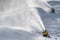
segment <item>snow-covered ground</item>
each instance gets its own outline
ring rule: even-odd
[[[12,5],[9,5],[7,4],[7,2],[10,2],[9,0],[8,1],[5,1],[3,0],[4,1],[0,0],[0,5],[1,5],[1,7],[0,7],[0,40],[54,40],[53,38],[46,38],[41,36],[41,33],[35,28],[34,29],[30,29],[28,26],[25,29],[24,26],[26,26],[27,23],[25,22],[25,23],[20,23],[20,22],[23,22],[27,20],[20,20],[21,18],[24,18],[24,17],[19,17],[24,14],[19,14],[19,13],[24,13],[21,10],[24,10],[25,11],[25,9],[18,10],[19,9],[19,6],[17,7],[17,10],[15,9],[15,7],[10,8],[10,6],[14,5],[15,6],[13,3],[13,2],[11,3]],[[40,12],[40,15],[41,15],[43,22],[46,28],[49,32],[49,34],[56,37],[60,37],[60,31],[59,30],[60,30],[60,27],[59,27],[60,26],[60,5],[59,4],[60,4],[60,1],[54,1],[52,2],[52,1],[49,1],[48,3],[51,4],[56,9],[55,13],[46,14],[46,12],[45,11],[42,11],[42,9],[39,8],[36,9]],[[22,7],[21,8],[23,8],[23,6],[25,6],[25,5],[23,5],[24,4],[24,1],[23,4],[21,5]],[[18,5],[20,5],[18,1]],[[34,31],[37,31],[37,32],[34,32]],[[26,12],[27,13],[30,11]],[[2,6],[4,4],[4,6]],[[15,10],[13,11],[13,9]],[[27,11],[28,9],[26,9]],[[18,15],[16,13],[18,13]],[[35,26],[37,26],[36,24]],[[27,29],[28,27],[29,29]],[[32,32],[31,30],[33,30]],[[5,5],[4,2],[5,2]],[[19,19],[19,20],[16,20]],[[19,21],[21,21],[19,22]],[[23,1],[23,0],[22,0]],[[7,4],[7,5],[6,5]],[[8,6],[7,6],[8,5]],[[17,6],[17,5],[16,5]],[[23,6],[22,6],[23,5]],[[26,7],[27,8],[27,7]],[[21,11],[21,12],[20,11]],[[30,14],[31,15],[31,14]],[[26,31],[25,31],[26,30]],[[57,39],[56,39],[57,40]],[[59,40],[60,40],[60,39]]]
[[[44,19],[44,22],[46,27],[50,32],[51,35],[60,37],[60,30],[59,32],[60,28],[59,25],[60,27],[60,7],[59,3],[60,5],[60,1],[53,1],[51,2],[51,1],[47,3],[49,3],[56,9],[55,14],[49,14],[48,18],[46,15],[47,18]]]

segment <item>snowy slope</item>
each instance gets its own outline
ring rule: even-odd
[[[53,38],[48,38],[42,37],[40,34],[40,36],[35,33],[30,33],[25,31],[19,30],[15,30],[7,28],[1,28],[0,31],[0,40],[56,40]]]
[[[0,40],[60,40],[60,37],[55,37],[51,36],[53,37],[51,38],[42,37],[42,36],[35,33],[31,33],[26,31],[20,30],[18,30],[14,29],[16,30],[8,28],[5,27],[4,29],[4,27],[0,29]]]
[[[59,25],[60,27],[60,1],[49,1],[51,2],[47,2],[49,3],[56,9],[55,14],[51,14],[46,18],[44,20],[46,27],[50,32],[51,35],[60,37],[60,30],[59,32],[60,28]],[[50,21],[50,22],[49,23],[49,21]],[[49,30],[50,29],[52,30]]]
[[[2,9],[0,9],[1,10],[1,13],[0,13],[0,40],[54,40],[53,38],[46,38],[41,36],[41,34],[38,34],[39,33],[33,32],[33,31],[38,31],[39,32],[38,29],[34,28],[34,29],[31,29],[28,26],[26,28],[24,28],[27,25],[25,24],[27,22],[23,23],[25,20],[21,20],[19,18],[21,18],[21,16],[19,16],[24,14],[19,14],[20,12],[23,13],[25,11],[25,8],[24,9],[22,9],[23,8],[23,6],[26,6],[24,5],[24,1],[22,5],[23,5],[21,8],[22,10],[19,10],[19,8],[20,6],[17,7],[17,10],[15,9],[15,7],[12,7],[11,9],[10,6],[12,6],[13,5],[13,2],[12,2],[12,5],[9,6],[7,6],[8,4],[7,4],[7,1],[6,2],[3,0],[4,2],[2,2],[2,0],[0,0],[0,5],[2,5],[2,7],[0,7],[0,8],[2,8]],[[43,10],[38,8],[38,11],[43,13],[41,13],[41,16],[45,25],[47,30],[49,31],[50,35],[58,37],[57,36],[60,36],[60,31],[59,31],[60,30],[60,27],[59,27],[60,26],[60,16],[59,13],[60,13],[60,10],[56,10],[56,14],[46,14],[45,11],[44,12],[42,11]],[[56,7],[60,7],[58,4],[58,2],[57,3],[53,2],[53,4],[57,4],[54,6],[57,9]],[[5,4],[4,5],[6,5],[4,9],[3,3],[5,2]],[[22,17],[23,19],[25,19],[25,17]],[[30,11],[27,12],[25,13],[29,13]],[[20,5],[18,1],[18,5]],[[14,6],[17,6],[17,5],[14,5]],[[35,25],[35,26],[38,26],[38,25]],[[33,30],[31,33],[31,30]],[[58,6],[56,6],[56,5],[58,5]],[[26,9],[27,11],[28,9]],[[58,40],[60,40],[59,38]],[[23,0],[20,0],[23,1]],[[59,4],[60,4],[60,1]],[[24,11],[21,11],[24,10]],[[13,10],[14,9],[14,11]],[[21,22],[23,22],[21,23]],[[9,2],[9,1],[8,1]],[[51,3],[51,2],[50,2]],[[2,3],[2,4],[1,4]],[[7,4],[7,5],[6,4]],[[52,4],[51,4],[52,5]],[[27,7],[26,7],[27,8]],[[10,8],[10,9],[9,8]],[[29,15],[28,15],[29,16]],[[29,25],[29,24],[28,24]],[[30,25],[31,26],[31,25]],[[57,39],[56,40],[57,40]]]

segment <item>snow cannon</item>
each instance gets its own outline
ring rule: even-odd
[[[43,36],[45,37],[49,37],[50,39],[50,37],[47,30],[46,30],[42,32]]]
[[[50,9],[52,10],[51,13],[55,13],[55,9],[53,8]]]

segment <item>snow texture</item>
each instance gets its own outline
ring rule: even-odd
[[[35,4],[39,4],[38,0],[37,3],[33,4],[34,6],[32,6],[32,8],[34,7],[35,8],[37,9],[38,12],[35,13],[39,13],[39,16],[35,15],[35,14],[32,14],[32,12],[31,12],[31,8],[30,8],[31,7],[30,5],[29,6],[27,6],[27,1],[29,1],[27,0],[27,1],[26,0],[0,0],[0,40],[60,40],[59,36],[60,37],[60,31],[59,30],[60,30],[60,27],[59,26],[60,26],[60,5],[59,4],[60,4],[60,1],[46,1],[52,6],[56,9],[55,13],[49,13],[50,9],[45,4],[43,6],[41,5],[42,7],[39,6],[39,5],[36,6]],[[40,32],[40,24],[39,24],[39,19],[40,19],[40,17],[42,18],[41,20],[43,20],[44,25],[43,26],[45,25],[46,29],[48,30],[50,35],[52,35],[52,38],[46,38],[46,37],[42,37],[41,32]],[[28,19],[31,18],[32,16],[34,17],[34,21],[33,18],[32,19]],[[35,16],[37,16],[37,20]],[[27,21],[27,19],[29,20]],[[41,31],[42,31],[42,28]],[[24,14],[24,13],[26,13]],[[35,1],[36,2],[36,1]],[[37,6],[38,6],[38,7]],[[47,9],[46,9],[47,8]],[[42,9],[43,9],[43,10]],[[35,11],[35,10],[34,10]],[[26,19],[26,20],[25,19]],[[45,29],[45,28],[44,28]]]

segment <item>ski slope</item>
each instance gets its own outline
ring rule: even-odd
[[[13,30],[15,29],[5,28],[1,28],[0,31],[0,40],[60,40],[60,37],[55,37],[51,36],[53,37],[51,38],[42,37],[42,36],[35,33],[31,33],[26,31],[20,30],[15,30],[17,29]]]
[[[19,9],[20,6],[16,7],[18,8],[14,7],[14,6],[18,6],[13,4],[13,0],[11,4],[13,5],[11,5],[8,6],[7,2],[11,2],[9,1],[10,0],[6,1],[2,0],[4,1],[0,0],[0,6],[1,4],[0,11],[0,40],[56,40],[60,40],[60,30],[59,32],[60,28],[59,25],[60,27],[60,14],[59,16],[60,12],[59,8],[60,6],[59,7],[60,1],[56,1],[51,3],[51,1],[47,2],[50,4],[56,9],[56,13],[52,14],[54,13],[46,14],[46,12],[44,11],[41,10],[43,9],[37,8],[38,12],[39,11],[45,26],[46,26],[46,28],[49,32],[51,36],[52,34],[52,38],[48,38],[42,37],[41,32],[37,29],[39,28],[38,22],[36,22],[35,21],[31,23],[33,24],[35,25],[34,26],[37,26],[38,28],[32,27],[28,27],[27,24],[30,26],[32,26],[30,25],[32,24],[27,22],[30,22],[33,20],[26,22],[28,23],[25,22],[27,21],[22,19],[25,19],[26,15],[25,18],[24,15],[25,14],[20,14],[18,13],[22,13],[26,12],[26,14],[27,15],[28,14],[28,17],[29,17],[33,14],[29,14],[28,13],[32,13],[29,11],[27,12],[25,11],[28,10],[30,9],[25,9],[24,7],[29,8],[24,5],[25,2],[22,2],[22,4],[19,4],[20,1],[24,1],[23,0],[19,0],[18,5],[23,5],[22,6],[20,11],[20,7]],[[11,6],[14,5],[13,7],[10,8],[10,6]],[[22,15],[23,15],[23,17],[21,16]],[[5,2],[5,4],[3,3]],[[4,4],[4,7],[3,5]],[[23,10],[23,11],[22,12],[22,10]],[[35,24],[34,23],[37,23]],[[25,28],[25,26],[26,26],[26,27]],[[33,29],[32,30],[32,28],[33,28]],[[56,37],[56,38],[55,39],[55,37]],[[57,39],[57,38],[58,38],[59,39]]]

